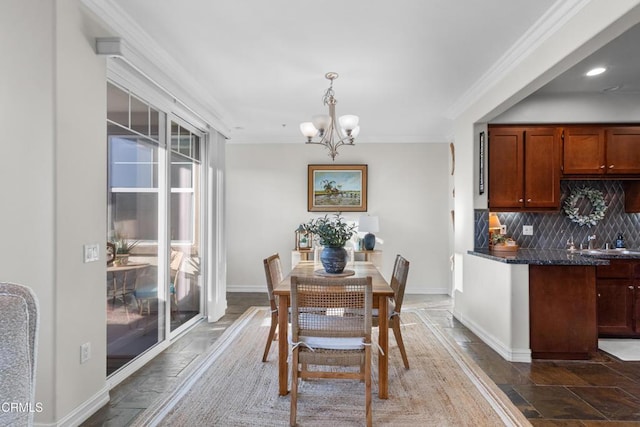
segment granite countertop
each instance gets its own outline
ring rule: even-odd
[[[628,254],[624,256],[610,254],[606,254],[606,259],[604,254],[581,254],[579,251],[573,252],[563,249],[520,249],[516,252],[493,252],[486,248],[481,248],[468,251],[469,254],[505,263],[516,264],[547,265],[609,265],[609,258],[640,258],[640,253]]]

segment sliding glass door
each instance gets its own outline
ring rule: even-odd
[[[198,317],[202,311],[202,270],[201,266],[202,252],[202,218],[201,209],[202,169],[201,164],[202,136],[174,117],[170,123],[170,175],[171,189],[169,197],[169,215],[171,250],[171,281],[168,289],[172,300],[170,331],[174,331],[191,320]]]
[[[169,339],[202,317],[203,309],[203,278],[201,262],[203,243],[202,182],[201,154],[204,150],[204,136],[187,123],[155,108],[125,89],[110,83],[107,86],[108,214],[108,247],[113,254],[107,265],[107,374],[110,375],[162,341]]]

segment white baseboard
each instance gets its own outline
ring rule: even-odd
[[[458,312],[454,311],[453,316],[478,337],[486,344],[498,353],[501,357],[510,362],[514,362],[531,363],[531,349],[521,349],[511,348],[472,321],[464,317]]]
[[[75,427],[80,425],[101,408],[110,401],[109,388],[105,386],[104,388],[77,407],[70,413],[56,423],[34,423],[35,426],[50,427]]]

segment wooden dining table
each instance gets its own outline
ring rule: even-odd
[[[347,265],[346,270],[353,270],[355,274],[348,277],[362,277],[371,276],[373,288],[373,308],[378,308],[379,328],[379,337],[378,344],[380,348],[378,360],[379,380],[378,394],[380,399],[388,399],[388,299],[394,296],[393,290],[373,263],[366,261],[356,261]],[[323,267],[313,261],[301,261],[293,269],[274,289],[274,293],[279,299],[278,313],[287,313],[290,306],[291,282],[291,276],[314,277],[320,277],[314,272]],[[289,373],[288,362],[289,345],[288,340],[288,315],[279,315],[278,361],[279,377],[279,395],[286,395],[288,391],[288,377]]]

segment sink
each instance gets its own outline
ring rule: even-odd
[[[640,256],[640,251],[629,250],[625,249],[583,249],[581,250],[577,250],[578,253],[585,255],[627,255]]]

